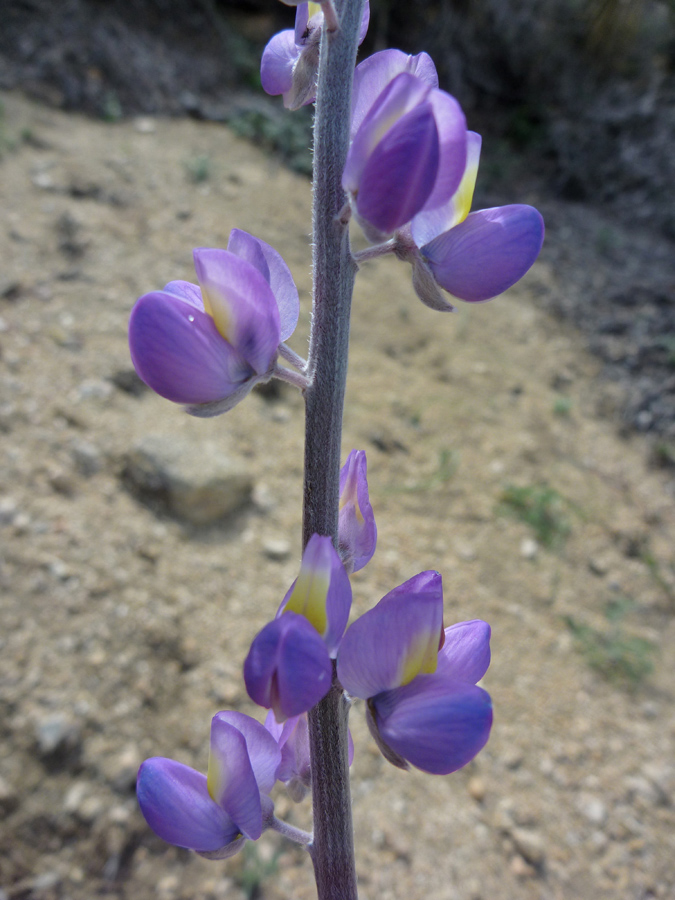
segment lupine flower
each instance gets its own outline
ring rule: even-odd
[[[227,250],[199,248],[193,252],[199,286],[182,280],[170,282],[163,290],[149,293],[139,299],[132,310],[129,326],[129,341],[132,360],[141,379],[160,395],[177,403],[186,404],[188,412],[200,416],[217,415],[230,409],[246,395],[257,382],[270,380],[276,363],[279,344],[291,335],[297,323],[299,308],[298,293],[287,265],[275,249],[248,233],[236,229],[231,232]]]
[[[289,795],[295,802],[299,802],[303,799],[311,785],[311,765],[307,716],[304,714],[287,719],[283,724],[277,722],[274,713],[270,710],[265,721],[265,726],[277,742],[281,752],[281,761],[276,772],[276,779],[286,784]]]
[[[272,711],[269,711],[264,725],[277,741],[281,750],[282,758],[276,773],[276,779],[285,783],[289,794],[295,802],[301,802],[311,785],[311,765],[307,714],[303,714],[286,720],[283,724],[277,722]],[[351,733],[348,729],[348,763],[352,766],[354,755],[354,747]]]
[[[369,562],[375,552],[377,537],[377,530],[372,507],[370,503],[367,480],[367,464],[365,451],[352,450],[340,472],[340,487],[338,537],[338,544],[344,567],[348,573],[360,570]]]
[[[330,538],[313,534],[303,553],[300,574],[289,590],[281,604],[275,619],[264,627],[254,639],[244,665],[244,679],[250,698],[263,707],[273,710],[278,721],[306,712],[322,699],[330,689],[332,676],[331,657],[335,656],[348,620],[351,603],[351,588],[348,576]]]
[[[314,101],[316,94],[316,81],[318,66],[320,36],[324,20],[321,4],[313,2],[289,3],[297,6],[294,30],[288,29],[273,36],[263,51],[261,66],[261,80],[263,89],[270,95],[282,95],[285,108],[294,110]],[[358,41],[360,45],[366,34],[369,22],[369,0],[366,0]]]
[[[379,53],[359,71],[353,105],[353,135],[342,178],[342,184],[348,195],[353,213],[369,239],[380,240],[404,225],[423,209],[432,209],[448,201],[459,185],[466,163],[466,121],[460,106],[454,98],[434,86],[435,70],[427,56],[407,57],[403,54]]]
[[[268,795],[276,780],[276,772],[281,760],[281,751],[276,740],[263,725],[242,713],[231,711],[217,713],[212,720],[210,749],[207,776],[174,760],[156,757],[144,761],[138,773],[137,794],[142,813],[149,825],[158,836],[169,843],[196,851],[209,858],[220,859],[234,855],[243,845],[246,839],[257,840],[272,818],[274,805]]]
[[[470,213],[480,154],[481,137],[473,132],[468,132],[467,163],[460,185],[449,202],[432,210],[423,210],[413,218],[409,229],[399,236],[396,252],[398,256],[411,262],[413,267],[413,284],[420,299],[431,308],[448,311],[455,307],[439,292],[441,287],[454,298],[470,302],[479,302],[491,299],[515,284],[529,269],[539,254],[544,239],[544,222],[538,211],[529,205],[508,205]]]
[[[339,680],[350,695],[367,700],[367,719],[371,732],[386,758],[396,765],[407,769],[409,763],[431,774],[448,774],[467,764],[487,742],[492,722],[492,708],[489,694],[475,685],[490,665],[489,625],[481,620],[465,622],[443,629],[441,576],[434,572],[424,572],[396,588],[350,626],[341,642],[337,666]]]

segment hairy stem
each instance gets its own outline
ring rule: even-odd
[[[341,434],[349,339],[349,320],[355,270],[350,248],[347,223],[338,218],[346,200],[340,179],[348,150],[352,79],[364,0],[342,0],[336,4],[341,29],[334,31],[323,30],[321,41],[314,134],[313,213],[313,313],[307,374],[311,382],[306,391],[306,433],[303,525],[303,546],[314,533],[331,536],[337,546],[337,536]],[[314,830],[314,838],[311,850],[319,900],[356,900],[357,894],[352,825],[347,742],[347,703],[334,673],[332,689],[309,714]]]

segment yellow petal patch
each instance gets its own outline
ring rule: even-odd
[[[318,633],[322,636],[326,633],[327,627],[326,601],[329,584],[329,579],[323,572],[317,573],[302,568],[284,611],[290,611],[302,615],[314,626]]]
[[[453,212],[452,222],[448,227],[454,227],[464,221],[470,212],[477,176],[482,141],[471,139],[475,136],[470,131],[467,146],[467,160],[465,170],[459,186],[450,201]]]
[[[215,802],[219,802],[217,798],[221,797],[226,784],[229,778],[229,773],[224,759],[218,758],[210,751],[209,756],[207,772],[207,788],[210,796]]]
[[[308,20],[318,13],[322,11],[321,3],[312,2],[308,2]]]
[[[200,283],[201,292],[205,310],[213,319],[218,330],[221,334],[229,343],[233,344],[233,329],[234,323],[233,319],[232,306],[224,292],[220,289],[215,288],[213,285],[208,286]]]
[[[436,671],[438,655],[438,633],[431,635],[419,635],[411,645],[403,662],[399,679],[400,687],[407,684],[420,674],[430,674]]]
[[[339,500],[339,512],[348,505],[352,503],[354,507],[357,521],[360,526],[364,523],[364,517],[360,509],[358,502],[357,488],[358,482],[356,472],[352,471],[349,476]]]

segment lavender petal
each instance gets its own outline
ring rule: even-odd
[[[536,209],[521,204],[484,210],[470,214],[463,222],[422,247],[422,253],[439,284],[453,296],[468,302],[479,302],[491,299],[515,284],[529,269],[537,257],[543,243],[544,227],[542,218]]]

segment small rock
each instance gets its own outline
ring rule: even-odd
[[[523,761],[523,754],[521,750],[515,747],[506,750],[501,756],[501,760],[505,767],[510,770],[514,770],[519,768]]]
[[[607,809],[603,801],[599,798],[592,795],[583,794],[578,798],[577,807],[583,816],[591,823],[599,826],[604,824],[607,819]]]
[[[13,524],[17,513],[17,503],[15,499],[11,497],[0,498],[0,525],[9,525]]]
[[[478,802],[482,802],[484,800],[486,793],[486,787],[484,782],[479,776],[473,776],[469,781],[467,787],[468,792],[471,797]]]
[[[121,792],[125,793],[133,790],[136,783],[137,773],[142,760],[142,756],[135,745],[128,745],[105,766],[105,773],[115,789]]]
[[[510,833],[512,839],[519,853],[526,861],[534,866],[539,867],[543,864],[545,857],[545,844],[544,840],[539,832],[530,829],[518,828],[514,828]]]
[[[73,751],[79,748],[81,739],[80,726],[66,715],[57,713],[44,718],[36,723],[35,732],[38,752],[41,757],[49,757],[59,753]]]
[[[133,126],[136,131],[142,134],[150,134],[156,132],[156,123],[152,118],[146,117],[138,117],[133,121]]]
[[[214,442],[206,441],[199,444],[198,451],[194,442],[174,436],[149,435],[137,443],[126,455],[124,462],[124,476],[127,484],[141,499],[153,501],[166,508],[175,516],[195,525],[209,525],[225,518],[245,506],[250,500],[253,487],[253,478],[242,464],[225,456]]]
[[[274,561],[283,561],[289,558],[291,554],[291,547],[289,542],[283,539],[269,539],[263,543],[263,552],[268,558]]]
[[[34,892],[41,891],[50,891],[57,887],[61,881],[61,877],[59,873],[55,872],[46,872],[35,877],[32,882],[32,889]]]
[[[609,570],[609,564],[606,558],[602,556],[595,556],[590,558],[588,563],[589,569],[594,575],[601,577],[607,574]]]
[[[536,870],[530,865],[526,861],[521,855],[515,855],[512,859],[510,865],[511,872],[518,878],[532,878],[536,876]]]
[[[77,395],[80,400],[106,400],[110,398],[114,387],[108,381],[102,380],[86,380],[80,384],[77,391]]]
[[[533,560],[537,555],[539,547],[536,541],[531,538],[525,538],[521,541],[520,550],[521,556],[526,559]]]
[[[73,460],[78,471],[87,478],[99,472],[102,467],[102,456],[100,450],[93,444],[87,441],[82,440],[75,443],[72,447],[71,451]]]

